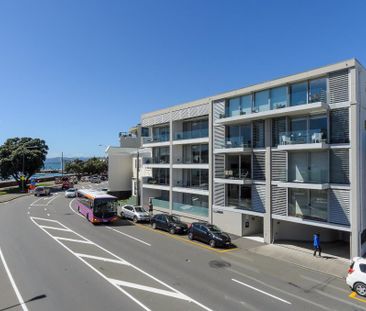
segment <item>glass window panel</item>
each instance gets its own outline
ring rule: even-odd
[[[208,144],[204,144],[202,145],[201,146],[201,163],[208,163]]]
[[[274,109],[283,108],[287,106],[287,87],[285,86],[286,87],[281,87],[275,88],[271,90],[271,103],[272,109]]]
[[[241,155],[241,169],[240,167],[241,172],[241,176],[245,178],[251,178],[251,156],[247,155]]]
[[[291,106],[293,106],[305,104],[307,103],[307,82],[303,82],[299,83],[291,85],[290,90],[291,90],[290,94],[291,98]]]
[[[231,207],[236,208],[239,206],[239,185],[227,184],[226,187],[226,205]]]
[[[225,177],[228,178],[238,178],[239,176],[239,156],[237,155],[227,155],[226,158],[226,164]]]
[[[245,209],[251,209],[251,187],[247,186],[240,186],[240,205],[239,203],[240,208]]]
[[[255,93],[254,112],[259,112],[269,110],[269,90],[264,90],[266,91],[263,91]]]
[[[240,115],[240,97],[236,97],[238,98],[233,98],[228,100],[226,104],[226,110],[225,115],[228,117],[238,115]]]
[[[192,145],[192,163],[199,163],[201,162],[200,155],[200,145]]]
[[[290,188],[289,191],[289,216],[299,217],[303,218],[305,216],[310,214],[310,209],[308,199],[308,190],[306,189],[298,189]]]
[[[328,218],[328,192],[323,190],[310,190],[310,200],[311,212],[308,216],[309,218],[326,221]]]
[[[241,110],[243,114],[250,114],[252,110],[252,95],[241,96]]]
[[[314,117],[310,118],[309,124],[310,134],[313,135],[314,133],[318,133],[321,135],[316,135],[312,138],[316,138],[321,140],[322,142],[323,140],[326,141],[327,139],[327,133],[328,125],[327,116],[317,116],[319,117]]]
[[[240,129],[241,140],[244,146],[247,147],[251,147],[251,125],[242,125]]]
[[[312,80],[309,83],[310,90],[309,91],[309,101],[310,103],[319,102],[326,102],[327,88],[327,82],[326,78],[322,78],[318,79]]]
[[[235,147],[240,145],[240,127],[238,126],[227,126],[226,129],[226,143],[227,147]]]

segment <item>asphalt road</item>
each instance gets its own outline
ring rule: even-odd
[[[350,292],[344,280],[242,250],[221,251],[213,250],[198,242],[192,243],[180,236],[172,236],[167,233],[152,230],[149,226],[135,225],[123,219],[112,225],[92,225],[76,212],[74,200],[64,198],[63,192],[58,192],[47,198],[24,197],[8,203],[0,204],[0,310],[46,311],[69,310],[107,311],[111,310],[224,310],[366,310],[366,302],[349,297]],[[82,184],[78,187],[103,187],[103,185]],[[35,297],[35,300],[19,305],[20,302],[27,301]]]

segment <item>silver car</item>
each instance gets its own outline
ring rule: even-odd
[[[125,205],[119,208],[119,212],[120,216],[129,219],[133,220],[133,222],[142,222],[146,221],[146,222],[150,221],[150,216],[148,212],[143,208],[139,206],[127,205]]]

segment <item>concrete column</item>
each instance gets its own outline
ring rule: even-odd
[[[350,130],[350,142],[351,146],[350,151],[350,180],[351,184],[350,199],[350,208],[351,230],[351,238],[350,253],[351,257],[360,256],[360,229],[361,214],[360,193],[361,189],[360,166],[360,152],[361,148],[360,139],[360,106],[357,100],[356,85],[357,87],[357,71],[354,69],[350,69],[350,99],[351,103],[350,108],[349,122]]]
[[[213,189],[214,185],[214,169],[213,146],[214,142],[213,135],[214,137],[213,110],[213,101],[209,101],[209,113],[208,117],[209,121],[208,123],[209,131],[209,187],[208,208],[209,206],[208,214],[208,218],[210,223],[213,223],[213,197],[214,193]]]
[[[272,223],[271,210],[272,210],[271,205],[271,178],[272,180],[271,173],[271,142],[272,138],[271,119],[267,119],[265,122],[265,177],[266,179],[265,184],[266,188],[265,207],[266,210],[264,215],[263,224],[263,228],[264,242],[269,244],[272,243],[273,235]]]
[[[169,206],[170,214],[172,214],[173,206],[173,193],[172,189],[173,185],[173,128],[172,113],[170,113],[170,118],[169,127],[170,131],[169,132],[170,136],[169,155],[169,185],[170,183],[169,196],[170,200],[169,201]]]

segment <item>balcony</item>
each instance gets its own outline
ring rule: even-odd
[[[202,217],[208,217],[208,208],[206,207],[192,205],[175,202],[173,202],[173,210],[176,212],[187,214],[194,215]]]
[[[163,146],[167,146],[170,144],[170,140],[169,135],[164,135],[160,136],[148,137],[143,137],[143,138],[142,142],[144,147],[148,147]]]
[[[160,168],[168,168],[170,167],[169,162],[169,156],[167,156],[162,157],[150,157],[144,158],[143,163],[146,167],[153,168],[153,167]]]
[[[271,110],[269,106],[263,107],[253,107],[249,113],[245,112],[237,115],[229,116],[223,114],[218,117],[220,118],[215,121],[215,125],[227,125],[236,124],[268,118],[280,117],[285,116],[294,116],[306,114],[311,113],[325,112],[329,109],[329,105],[326,102],[319,99],[321,101],[315,102],[309,100],[309,103],[298,105],[290,106],[283,104],[274,105]]]
[[[208,192],[209,187],[208,180],[204,183],[201,182],[201,183],[193,181],[176,181],[173,187],[173,191],[182,193],[186,193],[202,195],[209,195],[209,190]]]
[[[245,185],[249,185],[252,184],[252,178],[251,180],[250,170],[246,169],[243,169],[239,171],[239,169],[229,169],[224,171],[224,176],[222,177],[216,177],[215,176],[214,181],[218,183],[229,184]]]
[[[216,148],[214,151],[215,154],[226,153],[251,153],[252,151],[252,145],[251,140],[240,138],[242,137],[228,137],[230,138],[226,138],[226,140],[223,146],[221,147]]]
[[[180,169],[188,169],[192,168],[199,169],[209,169],[208,157],[207,159],[207,157],[193,156],[195,157],[188,158],[184,158],[182,159],[178,158],[176,159],[174,165],[173,163],[173,168]]]
[[[305,189],[324,190],[329,188],[329,169],[319,169],[315,168],[311,169],[304,169],[297,167],[290,170],[283,170],[282,176],[284,177],[283,180],[278,183],[278,187],[290,188]]]
[[[169,179],[165,178],[151,177],[145,177],[143,180],[143,187],[145,188],[156,189],[165,190],[169,190],[170,188]]]
[[[317,129],[312,130],[305,130],[282,132],[279,135],[280,146],[279,144],[277,149],[284,150],[304,150],[325,149],[329,147],[327,143],[326,134],[321,131],[323,130]]]
[[[177,145],[180,144],[202,143],[208,143],[209,138],[208,137],[209,133],[208,132],[208,128],[204,129],[195,130],[187,131],[180,131],[175,133],[173,144]]]
[[[170,209],[169,202],[169,201],[156,198],[153,198],[152,201],[153,207],[165,209]]]

